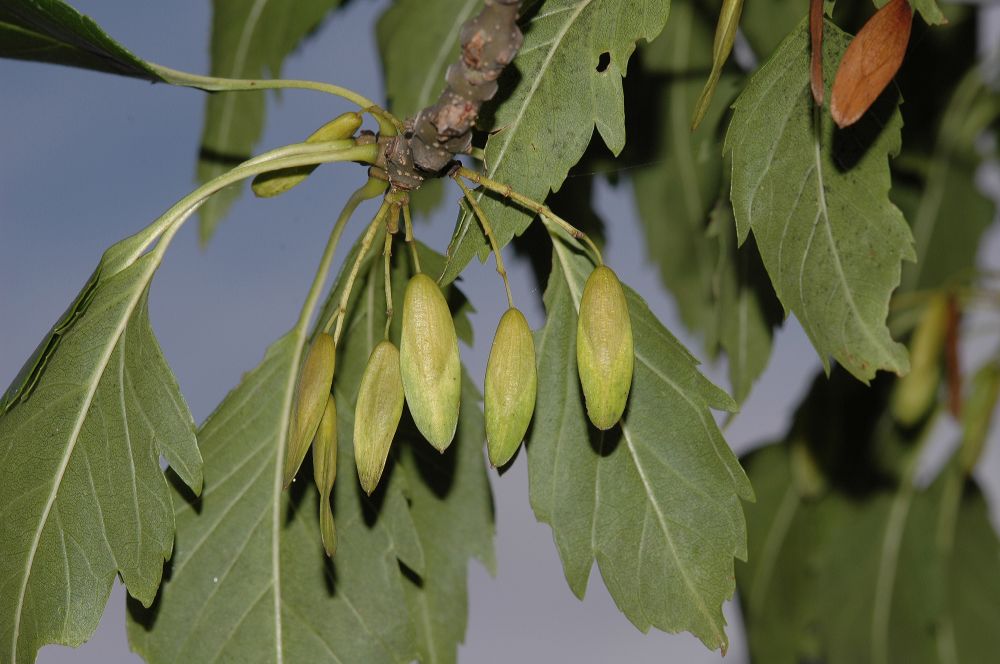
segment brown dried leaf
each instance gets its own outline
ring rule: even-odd
[[[892,79],[902,63],[908,43],[912,21],[912,10],[907,0],[891,0],[868,20],[848,47],[842,59],[833,84],[830,109],[834,121],[842,128],[854,123],[863,115]]]

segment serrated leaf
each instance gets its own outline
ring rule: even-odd
[[[894,101],[886,97],[849,130],[835,130],[827,113],[817,112],[821,122],[815,127],[809,83],[809,34],[804,20],[753,77],[734,105],[735,112],[726,137],[725,150],[732,158],[732,201],[741,242],[752,229],[777,295],[786,309],[795,313],[827,368],[830,355],[861,380],[869,381],[879,368],[903,374],[909,369],[905,347],[893,341],[885,325],[889,298],[899,281],[901,259],[915,259],[911,235],[902,214],[888,199],[890,180],[887,156],[898,153],[900,120]],[[827,21],[824,42],[825,80],[829,83],[847,43],[847,36]]]
[[[562,242],[556,240],[552,272],[545,298],[548,320],[537,339],[539,363],[538,412],[547,416],[535,420],[528,444],[531,502],[537,517],[551,525],[569,585],[582,598],[594,558],[618,607],[643,632],[652,626],[667,631],[691,631],[712,649],[727,647],[721,606],[734,590],[733,557],[745,558],[745,531],[740,498],[752,500],[752,489],[712,418],[709,408],[734,408],[732,400],[698,373],[694,358],[662,327],[636,293],[626,288],[637,359],[630,399],[620,427],[603,434],[587,425],[575,360],[576,317],[583,286],[593,265]]]
[[[292,331],[270,347],[264,359],[225,400],[199,431],[199,440],[206,459],[205,492],[197,503],[180,493],[173,494],[179,535],[171,573],[150,613],[131,608],[128,630],[131,647],[149,662],[214,660],[270,662],[365,661],[406,662],[413,658],[412,632],[405,612],[395,549],[385,529],[366,525],[360,494],[355,482],[337,481],[334,488],[334,511],[338,532],[337,556],[328,564],[320,539],[316,493],[307,481],[296,482],[288,493],[281,490],[281,468],[294,382],[303,344],[303,334]],[[351,428],[340,418],[338,455],[345,468],[353,466]]]
[[[45,62],[89,69],[144,79],[157,82],[166,80],[148,63],[135,55],[108,35],[98,24],[69,5],[58,0],[5,0],[0,7],[0,57]]]
[[[408,613],[409,578],[401,573],[400,562],[415,574],[427,575],[427,586],[436,588],[437,576],[430,573],[437,552],[423,550],[426,537],[416,507],[425,479],[400,460],[390,461],[380,486],[370,499],[363,495],[354,471],[340,473],[334,488],[333,507],[339,548],[330,562],[323,553],[317,520],[317,495],[304,469],[289,492],[281,492],[280,473],[294,382],[304,343],[302,331],[292,331],[273,345],[260,366],[248,375],[201,428],[201,442],[209,462],[204,499],[192,505],[181,494],[174,495],[180,533],[172,573],[152,611],[143,613],[134,606],[128,627],[131,644],[152,663],[180,658],[280,662],[410,662],[422,652],[414,618]],[[381,337],[385,308],[380,257],[366,259],[348,305],[348,322],[342,335],[334,387],[338,406],[339,465],[353,470],[353,414],[357,389],[369,350]],[[488,489],[461,506],[448,500],[449,509],[483,514],[489,504]],[[346,274],[358,248],[350,254],[325,310],[336,307]],[[396,290],[405,287],[406,255],[402,251],[394,269]],[[442,260],[426,252],[420,257],[430,265]]]
[[[31,384],[16,382],[9,394],[16,395],[0,419],[0,604],[0,659],[15,664],[34,661],[38,649],[49,642],[80,646],[96,628],[116,575],[121,575],[130,594],[146,605],[153,601],[161,577],[163,561],[172,555],[174,526],[167,484],[159,465],[161,454],[193,491],[202,489],[201,459],[195,439],[193,420],[155,339],[147,313],[148,286],[163,253],[141,253],[151,236],[142,232],[107,249],[92,285],[56,326],[29,363],[40,370],[21,373],[33,375]]]
[[[609,149],[617,155],[625,144],[623,78],[630,56],[638,39],[652,40],[664,27],[669,9],[669,0],[549,0],[532,7],[523,24],[524,42],[511,67],[517,71],[517,83],[495,109],[489,128],[495,131],[486,144],[485,174],[538,201],[560,187],[570,168],[581,158],[596,129]],[[490,249],[473,215],[464,211],[459,217],[448,252],[449,261],[443,276],[445,283],[454,279],[477,253],[483,261]],[[480,192],[476,194],[502,247],[528,226],[533,215]],[[501,85],[511,86],[512,74],[501,78]],[[602,53],[608,56],[607,66],[599,71]]]
[[[410,508],[427,561],[426,572],[418,576],[408,575],[404,585],[411,617],[414,622],[419,659],[424,664],[444,664],[457,662],[457,646],[464,641],[467,623],[467,562],[475,556],[491,570],[495,567],[493,549],[494,528],[490,492],[482,450],[484,435],[482,414],[479,409],[480,395],[466,374],[463,381],[463,404],[456,440],[443,455],[432,449],[411,429],[398,467],[404,468],[408,478]]]
[[[340,5],[340,0],[256,0],[252,3],[241,0],[213,0],[211,51],[211,76],[251,79],[268,75],[278,79],[284,60],[332,9]],[[199,182],[205,182],[219,175],[250,156],[264,129],[266,98],[261,92],[220,92],[207,97],[197,174]],[[199,236],[203,245],[208,242],[215,229],[242,191],[242,185],[227,188],[205,203],[200,212]]]

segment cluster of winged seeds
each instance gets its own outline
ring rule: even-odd
[[[442,454],[455,437],[460,409],[461,367],[457,337],[451,312],[437,282],[421,272],[411,278],[405,291],[400,348],[386,338],[374,346],[361,379],[355,409],[353,441],[358,477],[362,488],[369,496],[379,484],[405,403],[420,434]],[[602,265],[595,268],[586,283],[579,310],[576,347],[579,374],[588,414],[593,424],[603,430],[612,428],[623,415],[631,383],[634,359],[631,327],[624,291],[614,272]],[[313,341],[299,375],[284,465],[284,486],[290,485],[311,445],[315,483],[321,495],[320,522],[324,548],[330,557],[335,553],[336,539],[330,497],[337,470],[336,404],[332,392],[336,351],[333,336],[321,331]],[[499,320],[485,376],[485,415],[488,456],[492,467],[507,465],[523,441],[534,411],[537,388],[536,359],[532,332],[522,312],[511,306]]]

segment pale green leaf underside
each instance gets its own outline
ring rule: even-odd
[[[132,596],[149,605],[160,582],[163,560],[170,557],[175,529],[168,488],[159,464],[161,454],[193,491],[201,488],[201,459],[195,439],[193,420],[154,337],[147,315],[147,288],[159,261],[155,253],[134,258],[138,238],[130,238],[110,248],[102,260],[97,285],[89,305],[61,335],[34,389],[0,418],[0,660],[17,664],[34,661],[38,648],[51,642],[77,646],[89,638],[98,623],[116,574],[120,574]]]
[[[581,158],[596,128],[609,149],[617,155],[625,144],[624,107],[622,80],[630,56],[640,38],[651,40],[663,29],[669,9],[669,0],[548,0],[531,9],[522,28],[525,34],[523,46],[511,66],[518,71],[517,84],[498,106],[490,129],[497,132],[487,141],[485,174],[538,201],[560,187],[570,168]],[[473,215],[461,213],[449,249],[449,260],[443,280],[452,281],[477,253],[484,260],[489,247]],[[501,247],[526,228],[533,215],[496,199],[477,194]],[[605,71],[596,71],[602,52],[611,56]]]
[[[890,294],[899,282],[901,259],[915,259],[910,231],[898,209],[889,200],[890,177],[887,157],[898,153],[901,121],[897,110],[880,110],[878,103],[854,128],[837,131],[824,110],[818,130],[814,126],[809,81],[808,30],[804,20],[752,79],[737,101],[724,148],[732,157],[732,203],[741,240],[752,229],[777,295],[785,307],[796,314],[825,364],[831,355],[860,380],[868,381],[879,368],[905,374],[909,366],[905,348],[892,340],[885,325]],[[828,21],[824,39],[825,80],[830,83],[849,38]]]
[[[732,400],[698,373],[696,360],[658,322],[635,292],[627,290],[636,354],[635,371],[629,403],[620,427],[603,434],[590,427],[584,412],[575,359],[576,316],[584,283],[593,265],[558,240],[546,298],[548,322],[537,338],[539,365],[538,413],[528,445],[531,503],[539,519],[551,524],[568,583],[579,597],[584,593],[592,562],[596,558],[606,585],[621,611],[641,630],[691,631],[712,649],[727,646],[721,605],[734,591],[733,557],[745,558],[745,528],[740,499],[752,499],[753,491],[736,459],[721,436],[709,408],[734,408]]]
[[[404,601],[393,544],[384,530],[367,528],[356,483],[340,479],[334,487],[338,548],[333,568],[328,565],[319,537],[317,493],[310,487],[310,474],[302,471],[290,491],[281,490],[281,466],[295,375],[303,342],[293,331],[271,346],[263,362],[228,396],[200,430],[199,439],[206,461],[205,490],[200,501],[192,503],[179,493],[174,494],[178,533],[171,573],[151,614],[131,615],[128,627],[131,646],[150,663],[185,661],[321,662],[354,661],[405,662],[412,658],[410,627],[405,613],[399,610]],[[341,418],[339,466],[349,479],[353,464],[349,430]]]
[[[332,498],[338,546],[332,562],[326,559],[319,537],[317,497],[308,460],[289,491],[281,491],[281,468],[297,367],[301,359],[303,339],[299,332],[291,332],[271,346],[264,360],[222,403],[199,432],[206,459],[206,490],[195,505],[179,493],[173,494],[179,530],[172,570],[151,613],[135,612],[129,622],[129,639],[147,661],[372,662],[446,661],[464,635],[465,566],[471,554],[490,559],[492,543],[489,495],[481,453],[481,419],[471,398],[462,417],[480,425],[459,433],[458,441],[444,458],[434,451],[439,464],[459,460],[461,474],[445,497],[427,497],[423,469],[412,468],[409,457],[391,458],[378,490],[370,500],[359,488],[353,455],[354,398],[369,352],[381,336],[385,307],[380,268],[379,261],[364,266],[348,307],[350,317],[341,340],[335,385],[338,408],[338,475]],[[436,659],[425,658],[424,618],[411,613],[414,596],[426,604],[446,597],[448,626],[434,629]],[[470,538],[461,546],[452,546],[440,532],[456,524],[437,521],[449,514],[453,522],[480,520],[481,524],[451,535]],[[401,302],[408,266],[405,252],[398,252],[394,284]],[[421,589],[401,573],[400,562],[422,581]],[[426,446],[424,440],[397,441],[396,448],[405,443]],[[427,265],[441,260],[423,253]],[[450,545],[443,562],[439,547]],[[330,299],[339,298],[339,284]]]
[[[0,7],[0,57],[37,61],[79,67],[150,80],[156,82],[164,80],[152,67],[109,36],[91,19],[60,0],[5,0]]]
[[[268,75],[279,78],[283,61],[320,22],[326,14],[340,4],[339,0],[213,0],[213,12],[211,46],[211,75],[219,77],[253,79]],[[264,129],[266,97],[259,92],[222,92],[207,96],[198,172],[199,182],[205,182],[223,173],[250,156]],[[233,186],[222,191],[201,207],[199,233],[203,244],[210,239],[216,227],[241,192],[240,186]]]

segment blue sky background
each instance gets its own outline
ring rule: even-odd
[[[143,227],[192,189],[204,101],[203,93],[55,66],[0,61],[0,251],[0,384],[6,385],[94,268],[104,248]],[[245,372],[260,362],[264,348],[294,323],[334,216],[346,196],[365,178],[362,170],[352,166],[327,167],[290,194],[267,202],[243,197],[205,250],[199,249],[194,221],[179,233],[153,283],[150,307],[153,326],[197,421],[201,421]],[[523,454],[503,479],[492,474],[497,510],[498,577],[492,579],[478,563],[470,568],[470,627],[459,660],[480,664],[560,658],[581,663],[618,661],[706,663],[724,661],[689,635],[641,634],[618,612],[594,569],[586,601],[578,602],[566,586],[548,526],[536,523],[528,502],[526,465]],[[141,57],[186,71],[207,73],[210,5],[206,0],[107,2],[80,0],[75,4]],[[357,0],[331,20],[285,66],[284,77],[332,81],[381,100],[381,74],[370,27],[386,0]],[[819,367],[818,359],[794,318],[779,332],[771,364],[726,435],[738,453],[783,434],[791,410]],[[595,200],[602,217],[615,221],[605,258],[697,356],[704,356],[699,342],[685,333],[652,265],[646,260],[627,178],[617,188],[600,181]],[[316,93],[290,92],[269,101],[268,127],[261,149],[297,141],[347,106]],[[473,317],[477,342],[462,352],[473,376],[482,376],[495,325],[507,304],[491,263],[468,268],[463,286],[479,310]],[[140,662],[128,649],[124,633],[124,590],[118,583],[95,639],[77,651],[55,646],[44,648],[38,662]],[[536,329],[543,321],[541,298],[527,265],[506,252],[516,301]],[[417,234],[443,252],[452,227],[459,190],[450,188],[448,207],[418,226]],[[981,475],[995,510],[1000,493],[1000,442],[995,431]],[[995,223],[982,249],[983,260],[1000,269],[1000,233]],[[740,629],[731,629],[729,663],[747,660]],[[724,363],[704,367],[711,379],[728,388]],[[996,316],[970,323],[971,330],[997,324]],[[941,440],[953,438],[954,426],[943,420]],[[1000,191],[996,170],[983,178]],[[731,622],[739,620],[732,603],[725,609]]]

